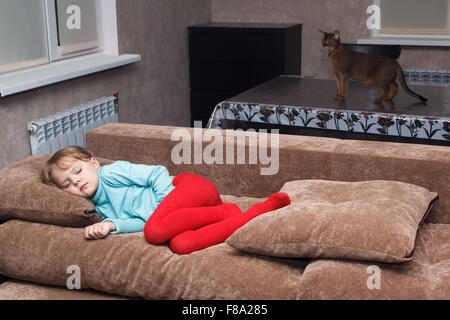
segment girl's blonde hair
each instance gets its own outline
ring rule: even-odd
[[[76,159],[84,161],[88,161],[95,156],[88,150],[84,148],[77,146],[70,146],[62,149],[53,154],[51,158],[47,160],[40,172],[40,178],[42,182],[48,185],[56,185],[51,176],[51,172],[56,166],[61,169],[67,169],[67,166],[64,166],[64,161],[61,161],[65,158],[69,158]]]

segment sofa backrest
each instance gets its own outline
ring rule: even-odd
[[[342,181],[393,180],[416,184],[439,193],[439,197],[426,222],[450,224],[450,186],[449,179],[450,157],[450,148],[443,146],[432,146],[415,144],[352,140],[292,135],[273,135],[262,131],[249,136],[249,133],[224,130],[133,124],[112,123],[87,132],[86,137],[86,147],[99,157],[140,163],[165,165],[173,176],[183,172],[192,172],[210,179],[217,187],[220,193],[238,196],[265,197],[279,190],[286,181],[305,179],[318,179]],[[235,136],[242,138],[235,140],[234,156],[227,159],[231,154],[231,139]],[[243,150],[248,154],[243,164],[238,164],[238,155],[242,155]],[[256,147],[256,165],[250,162],[248,153],[254,154]],[[279,148],[271,148],[267,153],[264,147],[271,143]]]

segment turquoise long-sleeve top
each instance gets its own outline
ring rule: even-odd
[[[166,168],[160,165],[153,165],[135,164],[125,161],[115,161],[114,163],[102,166],[98,169],[98,188],[95,194],[91,199],[94,202],[96,210],[103,222],[109,221],[115,224],[116,230],[112,234],[143,231],[146,222],[156,208],[161,202],[174,188],[172,184],[172,178]]]

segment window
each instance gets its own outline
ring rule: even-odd
[[[371,37],[357,40],[358,44],[398,45],[413,46],[435,46],[450,47],[450,0],[373,0],[373,4],[380,9],[373,11],[369,6],[368,10],[374,15],[378,16],[379,28],[375,29],[371,28]],[[368,22],[373,20],[369,19]]]
[[[0,48],[0,73],[31,67],[89,53],[98,52],[104,50],[104,33],[102,19],[102,11],[105,0],[0,0]]]
[[[380,36],[387,35],[396,35],[424,37],[435,36],[441,37],[450,35],[450,11],[449,0],[429,0],[425,1],[421,0],[378,0],[374,3],[380,6],[380,13],[381,27],[377,32]]]
[[[49,34],[52,40],[50,43],[50,57],[52,61],[82,53],[97,51],[102,49],[98,31],[101,27],[101,16],[99,11],[100,7],[95,0],[53,0],[48,2],[49,30]]]
[[[18,69],[30,67],[48,62],[48,56],[46,32],[45,9],[42,1],[17,0],[13,1],[9,0],[0,0],[0,43],[2,44],[0,48],[0,73]]]
[[[0,0],[0,98],[40,87],[140,61],[140,54],[119,54],[116,15],[116,0]]]

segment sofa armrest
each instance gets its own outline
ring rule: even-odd
[[[262,168],[268,169],[269,165],[261,163],[262,157],[258,157],[256,165],[249,163],[248,156],[244,164],[237,164],[237,149],[230,164],[226,164],[227,142],[227,130],[191,128],[135,124],[110,123],[86,133],[86,147],[99,157],[149,164],[161,164],[166,166],[172,176],[183,172],[192,172],[203,176],[214,182],[221,194],[242,195],[253,197],[264,197],[278,191],[286,181],[302,179],[319,179],[345,181],[384,180],[395,180],[415,184],[439,193],[440,199],[433,209],[428,219],[429,222],[450,223],[450,188],[448,188],[448,169],[450,165],[450,148],[443,146],[433,146],[414,144],[371,141],[347,140],[317,137],[290,135],[278,135],[276,139],[268,133],[261,132],[255,133],[258,139],[265,138],[279,148],[271,150],[275,155],[278,151],[278,156],[271,159],[270,167],[279,166],[274,174],[262,175]],[[223,164],[208,164],[203,158],[195,163],[194,154],[196,150],[207,155],[213,146],[213,140],[208,139],[208,135],[215,135],[216,142],[222,138]],[[191,154],[189,163],[176,164],[173,158],[179,150],[181,141],[190,146]],[[264,146],[263,140],[253,141],[247,138],[235,141],[236,148],[243,147],[248,153],[251,146]],[[246,132],[233,132],[240,137],[246,137]],[[190,141],[181,138],[184,135],[190,137]]]

